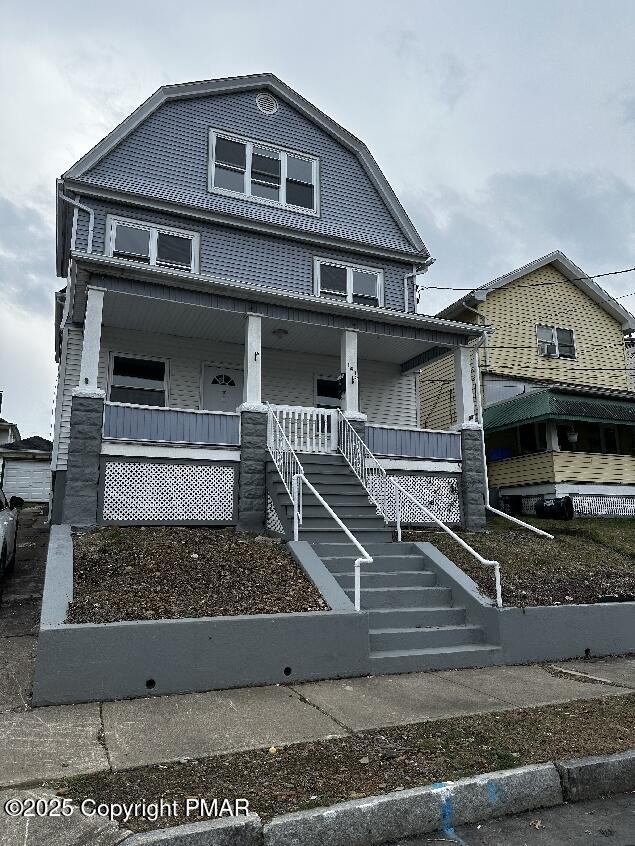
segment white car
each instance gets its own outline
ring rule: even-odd
[[[13,571],[15,565],[16,543],[18,520],[18,509],[24,505],[24,499],[13,495],[9,502],[0,488],[0,579]]]

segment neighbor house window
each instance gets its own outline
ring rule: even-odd
[[[166,366],[165,361],[119,355],[115,354],[112,358],[112,369],[110,383],[109,400],[113,402],[149,406],[166,406]]]
[[[116,258],[123,258],[153,266],[198,272],[198,258],[199,236],[195,233],[113,217],[109,219],[109,247],[108,254]]]
[[[322,259],[316,259],[314,272],[315,276],[315,291],[317,296],[359,304],[374,306],[382,305],[383,293],[383,273],[379,270],[343,264]]]
[[[544,356],[574,359],[576,355],[575,350],[575,342],[573,330],[550,326],[542,325],[537,325],[537,331],[538,351],[540,355]]]
[[[312,157],[238,137],[226,135],[212,130],[210,134],[210,157],[209,190],[219,193],[237,194],[261,202],[314,213],[318,213],[318,160]]]

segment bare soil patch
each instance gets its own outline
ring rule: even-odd
[[[591,604],[599,602],[635,600],[635,519],[577,519],[567,522],[526,519],[556,536],[553,541],[521,528],[512,528],[509,522],[497,518],[488,522],[486,533],[457,532],[485,558],[500,561],[504,604],[515,606],[574,604]],[[404,539],[432,543],[476,582],[483,593],[491,598],[495,597],[493,570],[483,566],[442,531],[413,531],[404,533]]]
[[[74,597],[67,614],[68,623],[101,623],[132,620],[248,615],[329,610],[325,601],[284,546],[272,539],[236,532],[232,529],[160,527],[105,527],[98,530],[74,533]]]
[[[342,738],[299,744],[272,750],[257,750],[190,761],[82,777],[53,785],[77,802],[85,798],[111,803],[138,799],[175,801],[182,810],[188,797],[247,799],[251,809],[267,820],[275,815],[447,780],[453,780],[485,772],[572,757],[616,753],[632,748],[635,742],[635,696],[631,695],[437,721],[363,732]],[[155,823],[143,818],[132,818],[125,826],[138,831],[197,821],[181,817],[163,818]]]

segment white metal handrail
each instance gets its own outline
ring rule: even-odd
[[[361,544],[317,490],[301,472],[293,476],[294,527],[294,541],[299,540],[299,526],[302,514],[302,485],[305,484],[361,554],[354,562],[354,604],[356,612],[361,610],[361,563],[373,563],[373,559]]]
[[[463,548],[467,551],[481,564],[485,566],[490,566],[494,567],[496,590],[496,603],[498,607],[502,607],[502,594],[500,572],[500,562],[487,559],[482,556],[472,547],[437,517],[411,494],[393,480],[391,480],[395,488],[398,502],[401,495],[405,496],[420,509],[437,525],[444,531]],[[397,506],[397,518],[398,522],[397,529],[399,540],[401,537],[400,514],[400,508]]]
[[[338,410],[338,448],[341,453],[365,489],[370,499],[384,519],[385,523],[391,522],[389,504],[392,500],[389,484],[372,484],[377,481],[384,482],[389,479],[386,472],[372,452],[339,409]]]
[[[387,498],[394,498],[395,516],[397,528],[397,540],[401,542],[401,499],[402,495],[407,498],[481,564],[494,567],[496,587],[496,604],[502,608],[502,597],[500,573],[500,563],[483,557],[437,517],[417,499],[397,483],[393,478],[389,477],[374,455],[345,417],[340,413],[339,432],[340,436],[339,449],[366,490],[369,497],[381,512],[386,522],[391,522],[387,506]],[[386,482],[383,486],[384,495],[380,504],[369,482],[379,478]]]
[[[270,454],[291,501],[296,505],[293,494],[293,479],[295,475],[304,474],[304,469],[293,448],[271,405],[267,402],[268,414],[267,445]],[[300,501],[299,523],[302,523],[301,505]],[[294,521],[299,516],[294,513]]]

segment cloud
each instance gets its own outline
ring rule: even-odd
[[[406,206],[437,261],[424,278],[424,283],[461,287],[477,286],[556,249],[560,249],[589,274],[600,273],[635,265],[635,189],[623,180],[610,174],[559,172],[541,174],[520,173],[498,174],[489,179],[482,190],[474,196],[464,195],[449,187],[432,192],[412,193],[404,198]],[[600,284],[616,296],[635,289],[635,273],[601,279]],[[425,312],[433,313],[461,296],[461,291],[430,293],[425,296]]]
[[[42,211],[29,205],[20,206],[5,198],[0,196],[0,301],[3,310],[9,307],[17,312],[22,311],[32,314],[52,316],[53,310],[53,295],[56,288],[63,284],[56,279],[54,259],[55,239],[54,229]]]

